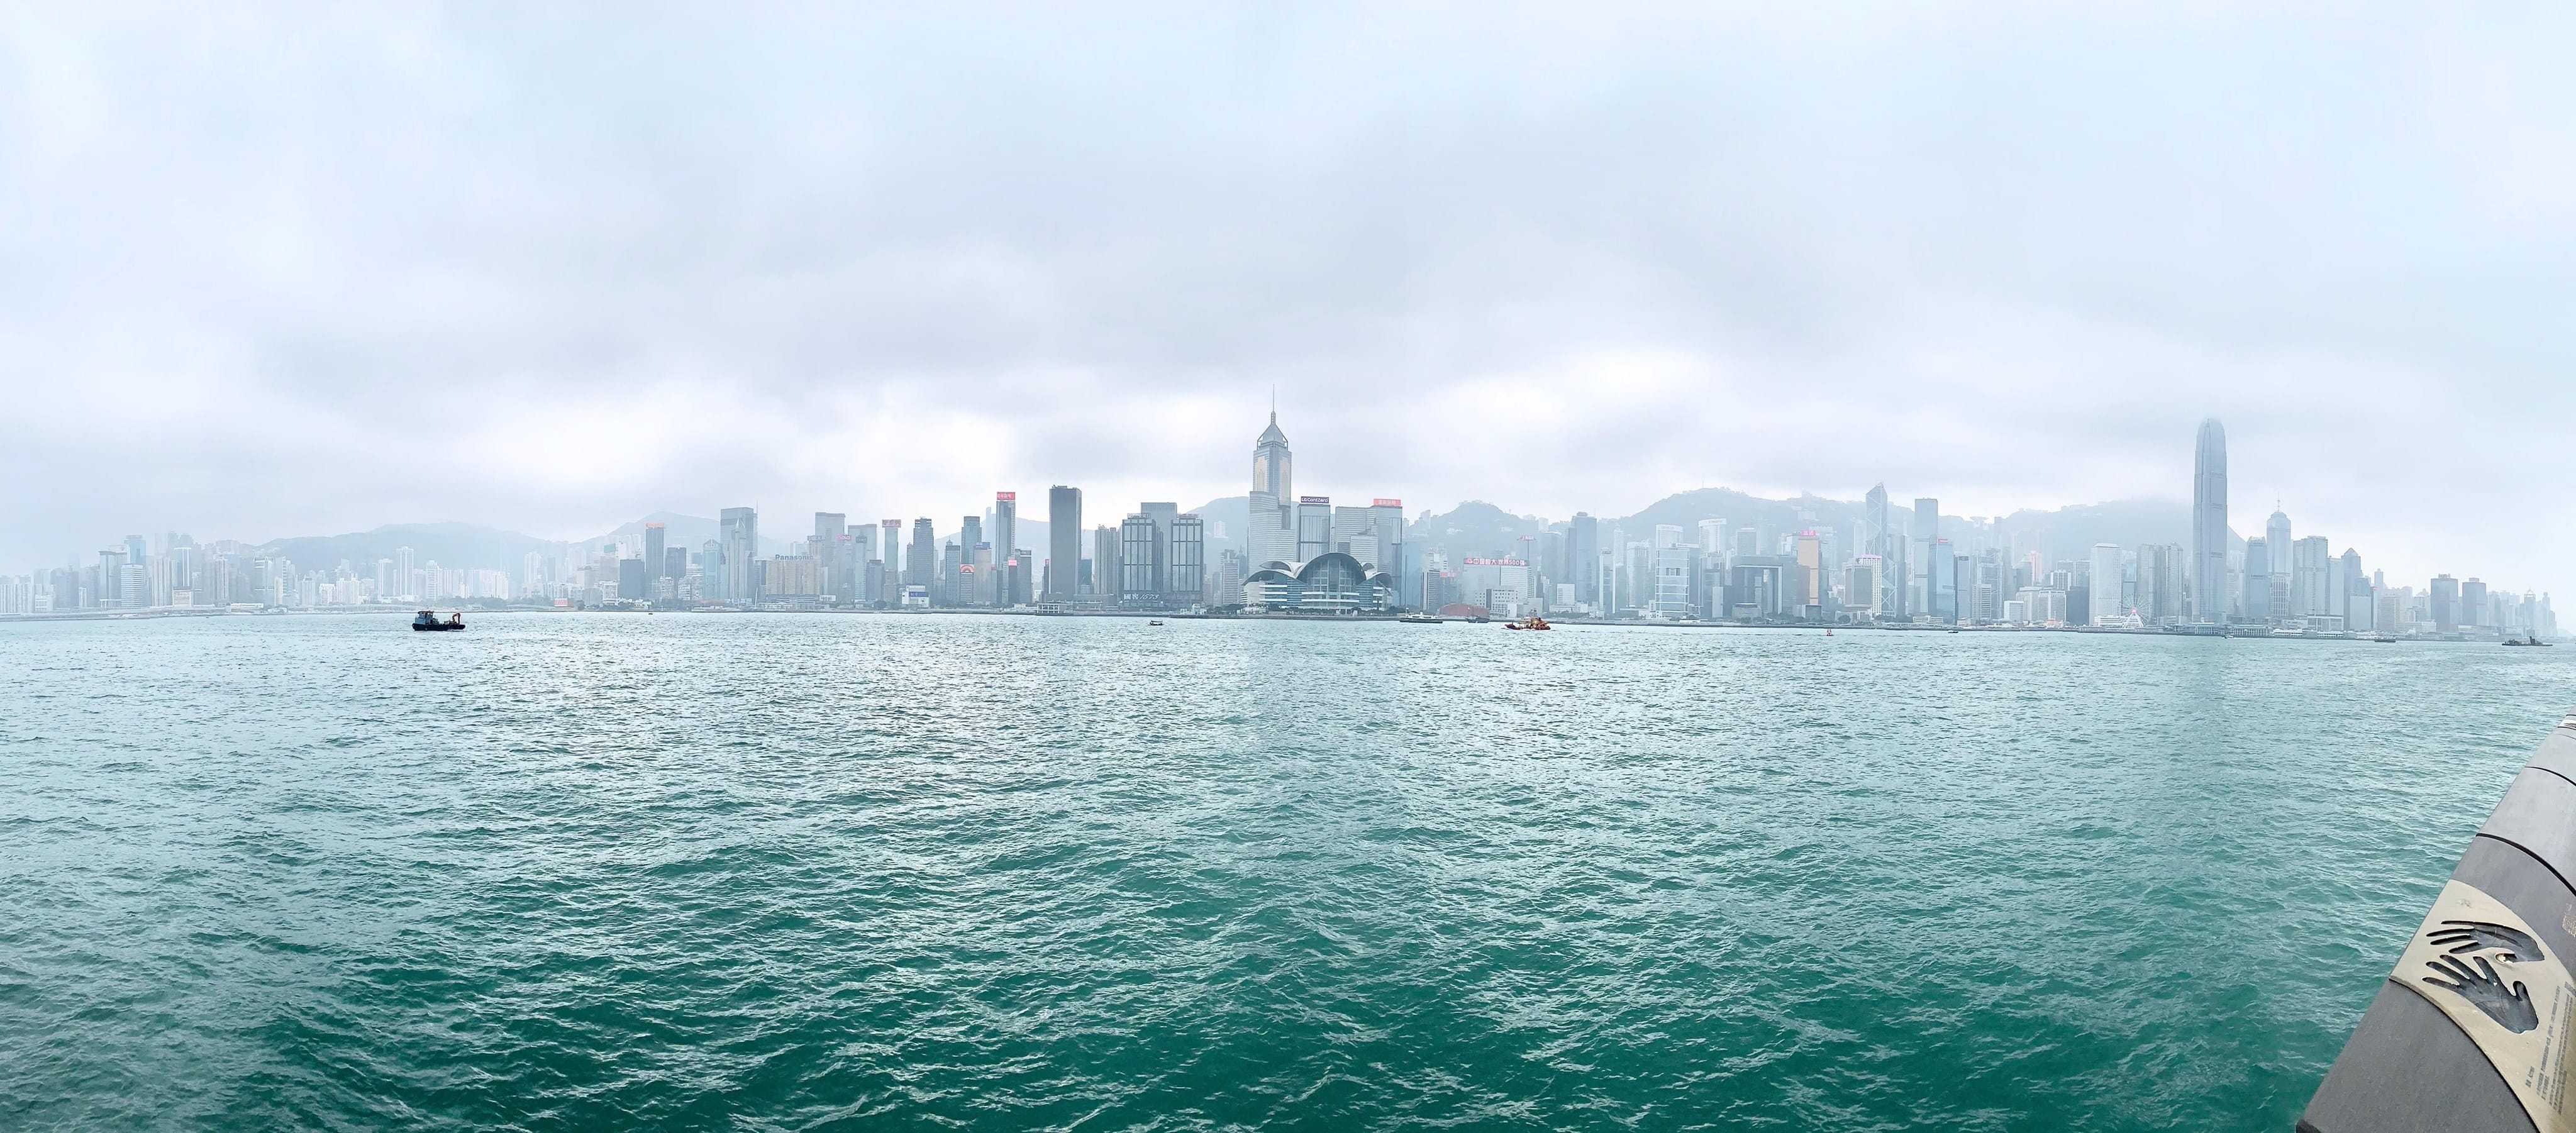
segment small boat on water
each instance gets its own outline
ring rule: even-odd
[[[461,611],[441,621],[432,610],[422,610],[417,612],[411,624],[411,628],[416,631],[462,631],[465,627],[461,615]]]
[[[1396,619],[1400,624],[1433,625],[1442,624],[1443,619],[1434,616],[1424,615],[1402,615]]]
[[[1150,626],[1160,626],[1164,625],[1164,621],[1157,619],[1149,619],[1147,624]]]
[[[2534,633],[2523,640],[2506,639],[2501,643],[2506,646],[2523,647],[2550,647],[2555,643],[2539,640]]]
[[[2375,643],[2393,643],[2397,640],[2393,636],[2379,635],[2371,638],[2370,640]]]
[[[1549,630],[1553,628],[1541,617],[1532,613],[1519,621],[1506,623],[1505,628],[1511,630]]]

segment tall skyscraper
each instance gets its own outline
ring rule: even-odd
[[[1296,510],[1295,528],[1296,538],[1295,561],[1304,562],[1330,551],[1332,523],[1329,497],[1311,496],[1300,498]]]
[[[1077,591],[1082,526],[1080,489],[1056,484],[1049,490],[1049,548],[1044,580],[1045,598],[1051,602],[1068,601]]]
[[[2292,577],[2294,547],[2290,520],[2276,503],[2276,510],[2266,520],[2265,542],[2271,575],[2268,586],[2267,609],[2269,620],[2277,620],[2298,616],[2300,612],[2292,603],[2290,582]]]
[[[1299,561],[1293,497],[1287,495],[1292,483],[1290,454],[1287,440],[1277,426],[1275,409],[1268,426],[1256,441],[1252,482],[1247,502],[1248,524],[1245,539],[1248,557],[1253,564]]]
[[[1120,540],[1121,528],[1102,525],[1094,528],[1090,593],[1112,600],[1119,594],[1123,571],[1121,563],[1122,551]]]
[[[1373,498],[1370,512],[1377,557],[1367,564],[1385,571],[1400,572],[1403,555],[1404,531],[1403,505],[1400,499],[1388,498]]]
[[[1576,601],[1602,609],[1599,572],[1600,540],[1597,519],[1584,512],[1577,512],[1570,522],[1567,534],[1567,568],[1572,577],[1566,580],[1574,585]]]
[[[1119,529],[1120,542],[1118,595],[1121,605],[1140,607],[1160,605],[1163,597],[1163,571],[1166,546],[1162,532],[1151,515],[1141,511],[1127,516]]]
[[[849,527],[848,535],[850,542],[844,557],[851,581],[848,601],[855,605],[864,605],[875,600],[875,596],[882,588],[882,581],[870,582],[867,577],[867,564],[878,559],[877,547],[878,525],[863,521]]]
[[[2335,613],[2330,584],[2333,568],[2327,539],[2322,536],[2310,536],[2290,542],[2288,617],[2308,617]]]
[[[1891,616],[1903,610],[1902,597],[1911,576],[1903,569],[1906,561],[1904,541],[1893,529],[1887,491],[1882,483],[1873,486],[1864,497],[1862,554],[1875,556],[1878,560],[1870,575],[1876,582],[1879,592],[1865,599],[1875,615]],[[1724,550],[1712,542],[1711,550]]]
[[[1014,605],[1018,591],[1017,566],[1010,561],[1017,544],[1016,492],[996,492],[993,514],[993,521],[990,539],[993,549],[992,560],[998,573],[993,588],[993,606],[1004,607]]]
[[[1257,440],[1254,458],[1254,491],[1266,492],[1275,500],[1286,501],[1291,499],[1291,458],[1288,441],[1278,426],[1274,408],[1267,427]]]
[[[2369,579],[2364,573],[2361,560],[2356,550],[2348,547],[2335,561],[2335,608],[2330,612],[2347,618],[2347,629],[2368,629],[2373,600]]]
[[[1914,501],[1911,528],[1911,549],[1909,567],[1912,580],[1909,598],[1904,612],[1909,616],[1937,614],[1938,577],[1933,572],[1933,544],[1939,537],[1938,501],[1934,498],[1918,498]]]
[[[818,512],[814,513],[814,529],[805,554],[816,561],[821,578],[819,593],[841,596],[847,593],[843,588],[848,576],[848,565],[845,561],[847,524],[846,513]]]
[[[2121,550],[2115,543],[2095,543],[2092,548],[2089,575],[2089,624],[2100,626],[2110,619],[2123,615],[2123,560]]]
[[[1207,582],[1205,567],[1204,523],[1197,513],[1181,513],[1174,516],[1167,541],[1167,562],[1163,583],[1166,603],[1177,606],[1195,605],[1204,601]]]
[[[935,594],[940,583],[936,557],[938,553],[933,520],[919,517],[914,522],[903,582],[907,586],[919,586],[928,588]]]
[[[662,522],[648,522],[643,526],[644,550],[643,559],[652,578],[657,579],[665,576],[666,527]]]
[[[2228,530],[2225,436],[2221,422],[2211,417],[2199,426],[2195,452],[2190,579],[2193,621],[2226,622],[2229,605],[2226,570]]]
[[[724,600],[731,602],[750,602],[758,597],[753,564],[758,552],[757,513],[753,507],[734,507],[721,510],[719,539],[724,560]]]
[[[2269,621],[2272,616],[2271,599],[2272,564],[2269,544],[2267,538],[2258,536],[2245,540],[2241,609],[2244,619],[2256,622]]]
[[[879,601],[890,607],[899,606],[902,598],[903,566],[901,555],[902,521],[898,519],[881,520],[881,545],[878,553],[881,560]]]
[[[1864,496],[1864,538],[1862,553],[1886,557],[1886,544],[1889,534],[1888,494],[1883,484],[1875,484]]]

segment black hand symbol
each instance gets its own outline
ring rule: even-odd
[[[2494,923],[2463,920],[2447,920],[2427,938],[2437,946],[2449,946],[2449,953],[2456,955],[2492,949],[2502,954],[2499,958],[2510,961],[2542,960],[2546,956],[2535,939],[2520,930]]]
[[[2475,970],[2454,956],[2444,955],[2430,963],[2436,974],[2422,978],[2422,982],[2455,992],[2476,1006],[2497,1023],[2516,1033],[2527,1032],[2537,1027],[2538,1017],[2524,984],[2515,982],[2508,988],[2485,956],[2475,957]],[[2459,981],[2453,984],[2436,977]]]

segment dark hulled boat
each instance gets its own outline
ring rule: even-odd
[[[465,628],[460,612],[452,615],[442,622],[432,610],[422,610],[417,612],[411,624],[411,628],[416,631],[460,631]]]

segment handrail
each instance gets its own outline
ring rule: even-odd
[[[2403,1130],[2538,1133],[2576,1133],[2576,940],[2576,759],[2576,712],[2551,730],[2478,832],[2297,1123],[2300,1133],[2392,1133]]]

